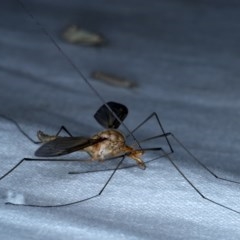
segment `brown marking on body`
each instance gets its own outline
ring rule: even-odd
[[[145,169],[146,167],[144,162],[141,158],[141,157],[144,153],[144,151],[139,149],[134,149],[133,147],[126,145],[125,137],[124,136],[120,131],[113,129],[109,129],[102,131],[92,136],[91,139],[104,139],[104,140],[84,148],[79,151],[84,151],[88,153],[91,157],[91,160],[96,161],[103,161],[106,159],[125,155],[132,159],[136,161],[137,164],[140,168]],[[55,139],[60,137],[61,136],[49,135],[48,135],[40,131],[39,130],[37,135],[40,141],[43,143],[49,142],[55,140]]]
[[[104,161],[104,159],[112,157],[115,157],[126,154],[129,157],[136,161],[136,162],[140,168],[145,169],[146,167],[144,161],[140,157],[144,154],[143,150],[137,150],[127,145],[126,144],[124,135],[119,131],[113,129],[109,129],[98,133],[92,137],[93,139],[102,138],[106,138],[106,140],[85,148],[83,150],[87,152],[92,158],[92,160],[99,160]]]

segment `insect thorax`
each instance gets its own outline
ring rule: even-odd
[[[103,160],[107,158],[108,157],[112,157],[120,155],[125,153],[126,151],[125,139],[124,135],[120,132],[116,130],[112,129],[108,129],[98,133],[91,137],[94,139],[102,138],[106,139],[105,140],[96,144],[95,144],[84,149],[86,151],[90,154],[93,160]]]
[[[99,138],[105,138],[112,142],[118,142],[125,143],[125,138],[123,134],[119,131],[114,129],[109,129],[102,131],[98,133],[91,137],[94,139]]]

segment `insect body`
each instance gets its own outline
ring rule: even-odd
[[[95,160],[104,161],[105,159],[125,155],[135,160],[140,168],[145,169],[146,167],[143,160],[140,158],[144,152],[141,150],[136,150],[130,146],[126,145],[124,136],[121,132],[114,129],[107,129],[96,134],[89,139],[82,137],[69,137],[53,136],[45,134],[39,130],[38,137],[40,141],[44,143],[36,152],[35,155],[41,157],[46,157],[62,155],[70,153],[78,150],[87,152],[91,156],[91,160]]]

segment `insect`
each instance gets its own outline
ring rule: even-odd
[[[86,83],[93,91],[99,99],[103,101],[104,105],[99,109],[95,115],[95,119],[105,128],[110,128],[110,130],[105,130],[99,134],[89,137],[73,137],[65,127],[61,127],[56,135],[50,135],[39,132],[38,135],[40,142],[44,144],[37,150],[36,155],[43,157],[62,155],[66,153],[81,150],[88,152],[93,160],[106,160],[107,157],[116,158],[120,157],[120,160],[115,168],[109,169],[113,171],[106,183],[101,189],[98,194],[77,201],[59,205],[46,205],[24,204],[28,206],[43,207],[56,207],[70,205],[91,199],[100,195],[104,190],[118,169],[120,169],[123,162],[126,156],[131,157],[140,167],[144,169],[146,164],[142,159],[144,151],[151,150],[160,151],[162,154],[158,157],[164,156],[173,166],[186,181],[196,192],[200,196],[209,202],[239,214],[240,212],[226,205],[224,205],[205,196],[185,175],[178,165],[176,161],[173,161],[170,155],[174,150],[171,145],[171,141],[176,143],[186,154],[202,168],[215,178],[228,182],[238,184],[240,183],[218,176],[212,171],[197,158],[171,133],[165,132],[159,119],[157,114],[153,113],[148,117],[134,129],[130,131],[126,128],[128,132],[126,138],[130,135],[134,137],[134,132],[149,120],[152,118],[156,119],[161,130],[161,133],[146,139],[144,141],[164,138],[170,151],[167,151],[161,147],[144,149],[139,146],[139,148],[134,148],[125,144],[125,142],[122,138],[124,135],[116,130],[121,124],[125,126],[123,122],[127,110],[119,111],[121,109],[126,109],[126,107],[115,102],[106,104],[104,100],[97,91],[82,74],[81,72],[66,54],[61,49],[55,41],[50,37],[53,44],[59,48],[61,53],[65,57]],[[0,179],[1,180],[7,176],[25,161],[52,161],[50,160],[24,158],[4,175]],[[112,136],[121,138],[120,150],[114,152],[115,148],[112,145],[114,141],[108,139]],[[69,136],[67,138],[59,136],[61,131],[67,132]],[[13,121],[23,134],[28,137],[22,130],[17,123]],[[100,146],[100,152],[97,146]],[[98,156],[94,156],[95,152]],[[102,152],[101,150],[106,151],[107,152]],[[121,116],[122,112],[124,117]],[[108,142],[105,146],[104,143]]]
[[[38,133],[38,137],[40,142],[44,143],[35,153],[36,156],[43,157],[50,157],[62,155],[67,154],[80,150],[87,152],[91,157],[91,161],[104,161],[105,159],[125,155],[134,160],[140,168],[145,169],[146,167],[143,160],[140,158],[143,154],[143,149],[137,149],[137,150],[130,146],[126,145],[124,136],[121,132],[116,130],[119,127],[120,123],[107,108],[104,104],[96,113],[94,116],[97,121],[104,127],[107,128],[106,130],[99,132],[90,138],[82,137],[76,137],[68,136],[70,137],[53,136],[47,135],[40,131]],[[123,121],[127,114],[129,110],[123,105],[118,103],[112,102],[106,103],[111,109]]]

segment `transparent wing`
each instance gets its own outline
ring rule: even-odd
[[[50,157],[68,154],[72,152],[77,151],[105,140],[104,138],[93,139],[82,137],[58,137],[56,139],[43,144],[40,148],[36,150],[35,155],[35,156],[44,157]]]
[[[114,102],[107,102],[109,103],[105,103],[111,108],[112,112],[106,107],[106,105],[102,105],[95,114],[94,117],[99,124],[105,128],[112,128],[116,129],[120,126],[121,122],[125,119],[128,113],[128,111],[127,107],[122,104]],[[121,121],[120,123],[112,113],[113,111]]]

